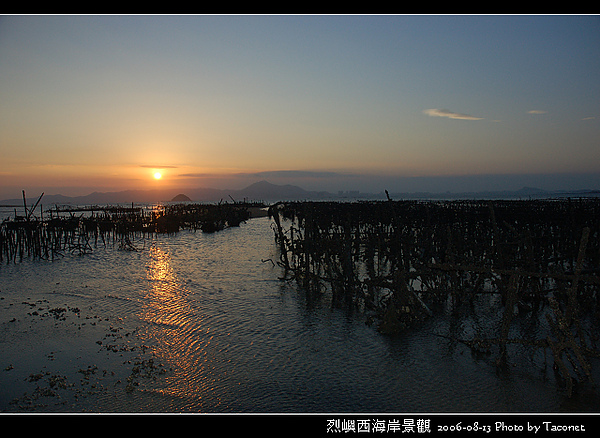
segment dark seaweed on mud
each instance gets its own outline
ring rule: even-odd
[[[554,370],[569,396],[580,381],[592,382],[592,361],[600,356],[596,343],[599,339],[600,271],[600,199],[575,199],[510,201],[392,201],[343,203],[331,202],[295,202],[275,204],[269,209],[285,279],[295,281],[310,297],[330,297],[332,306],[347,306],[373,315],[381,333],[395,334],[424,320],[449,303],[456,309],[484,294],[497,295],[503,310],[495,335],[458,340],[477,352],[498,351],[497,366],[507,362],[507,346],[516,344],[551,352]],[[527,312],[545,321],[549,334],[538,338],[510,336],[511,325],[519,312]]]

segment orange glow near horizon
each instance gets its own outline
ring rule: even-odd
[[[202,188],[241,189],[261,179],[318,191],[358,190],[364,192],[387,190],[455,191],[460,184],[439,176],[490,175],[489,181],[500,181],[495,175],[527,175],[528,184],[567,190],[600,189],[600,116],[597,78],[600,74],[598,16],[267,16],[158,16],[0,15],[0,200],[22,198],[22,191],[73,196],[132,190],[180,191]],[[572,173],[573,185],[565,186],[550,174]],[[513,178],[503,177],[501,190],[517,184]],[[467,190],[485,190],[480,182]]]

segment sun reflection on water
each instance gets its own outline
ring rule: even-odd
[[[175,403],[177,399],[184,400],[189,408],[189,400],[197,400],[195,408],[201,410],[204,398],[210,398],[213,408],[217,396],[215,392],[215,379],[210,377],[215,367],[215,353],[211,345],[213,334],[196,300],[189,299],[191,292],[178,277],[172,266],[170,254],[154,244],[150,249],[147,270],[148,291],[143,300],[142,320],[148,323],[145,331],[146,341],[152,345],[154,355],[172,370],[161,382],[155,382],[156,387],[146,390],[171,398]]]

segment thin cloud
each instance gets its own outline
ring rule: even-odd
[[[547,112],[548,111],[540,110],[531,110],[526,113],[531,114],[546,114]]]
[[[210,177],[208,178],[215,177],[220,177],[224,175],[213,173],[184,173],[177,176],[182,177],[197,178],[201,178]]]
[[[595,116],[592,116],[588,117],[582,118],[582,120],[593,120],[597,118]]]
[[[190,177],[194,178],[205,177],[223,177],[260,178],[334,178],[342,176],[345,177],[352,177],[356,174],[326,171],[288,170],[275,170],[271,171],[251,172],[243,172],[227,174],[211,173],[187,173],[179,174],[180,177]]]
[[[178,166],[168,165],[140,165],[140,167],[145,168],[161,169],[174,168],[178,168]]]
[[[466,120],[481,120],[484,118],[477,117],[470,115],[459,113],[453,112],[446,109],[428,109],[423,111],[423,113],[433,117],[445,117],[453,119]]]
[[[259,172],[252,174],[248,174],[249,176],[264,177],[282,177],[305,178],[332,178],[342,176],[354,176],[351,174],[342,174],[338,172],[328,171],[318,171],[296,170],[277,170],[273,171],[265,171]]]

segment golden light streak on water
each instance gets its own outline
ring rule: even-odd
[[[210,376],[215,366],[215,352],[211,347],[212,336],[210,327],[202,325],[205,319],[196,301],[193,306],[188,298],[190,291],[175,273],[171,264],[171,255],[156,245],[150,248],[149,263],[147,267],[148,292],[142,301],[143,307],[141,318],[148,323],[146,334],[149,341],[154,341],[154,354],[162,363],[167,364],[173,370],[172,375],[166,376],[164,388],[156,388],[152,390],[172,398],[187,399],[196,399],[200,407],[205,397],[214,390],[215,382]]]

